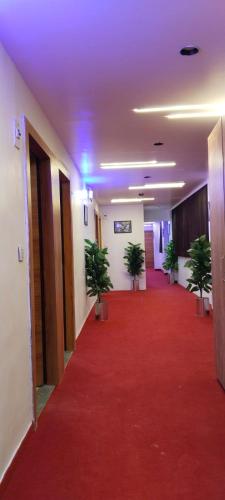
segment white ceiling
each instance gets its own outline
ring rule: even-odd
[[[208,102],[225,101],[225,3],[221,0],[190,0],[186,2],[177,0],[48,0],[0,0],[0,37],[8,52],[16,63],[23,76],[55,127],[66,147],[89,184],[96,188],[99,202],[106,203],[113,197],[134,196],[134,192],[127,192],[128,185],[144,183],[144,175],[151,175],[153,182],[164,180],[186,181],[186,187],[180,190],[145,192],[146,196],[155,196],[155,205],[173,205],[207,178],[207,137],[216,122],[216,118],[178,121],[170,121],[160,115],[134,115],[132,107],[154,106],[172,104],[195,104]],[[172,169],[151,169],[113,172],[99,170],[99,162],[136,161],[150,159],[176,161],[177,166]],[[189,43],[197,44],[201,53],[192,57],[182,57],[179,53],[180,48]],[[153,143],[160,140],[165,144],[160,148],[153,147]]]

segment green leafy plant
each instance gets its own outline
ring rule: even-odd
[[[100,304],[101,300],[101,295],[109,291],[113,288],[108,272],[109,263],[107,259],[108,249],[106,248],[100,249],[96,242],[92,242],[85,238],[85,261],[86,279],[86,283],[88,288],[87,295],[92,297],[97,295],[97,300]]]
[[[188,283],[187,289],[192,292],[200,292],[201,299],[204,291],[208,293],[211,291],[212,287],[211,262],[211,247],[206,235],[202,235],[194,240],[191,244],[191,248],[187,251],[190,258],[191,259],[186,262],[185,267],[191,269],[192,273],[191,278],[187,279]]]
[[[175,245],[173,240],[171,240],[165,248],[166,258],[163,264],[163,268],[167,271],[178,271],[178,259],[175,252]]]
[[[130,242],[129,242],[127,247],[125,249],[125,254],[123,258],[126,260],[125,265],[127,268],[128,273],[135,278],[136,276],[140,276],[143,271],[144,273],[144,270],[142,266],[144,262],[144,255],[145,251],[141,248],[141,244],[134,244]]]

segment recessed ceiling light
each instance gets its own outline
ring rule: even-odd
[[[180,50],[180,54],[183,56],[190,56],[195,55],[199,53],[199,48],[195,46],[191,45],[188,45],[184,47]]]
[[[118,163],[120,162],[114,163],[100,163],[101,169],[122,169],[143,168],[150,168],[167,167],[171,167],[176,166],[176,162],[158,162],[154,160],[153,161],[137,162],[124,162]]]
[[[156,199],[151,197],[146,198],[148,197],[144,198],[117,198],[111,199],[111,203],[128,203],[148,201],[153,201]]]
[[[159,141],[157,142],[156,143],[155,141],[154,146],[161,146],[165,143]]]
[[[220,103],[215,104],[211,104],[207,103],[209,104],[204,104],[180,105],[176,105],[152,107],[139,108],[135,108],[132,110],[136,113],[156,113],[161,112],[192,111],[205,110],[214,109],[222,106],[221,105]]]
[[[181,181],[183,182],[173,182],[155,183],[147,184],[140,186],[129,186],[129,190],[151,189],[165,189],[176,188],[180,188],[184,187],[185,183],[185,182]]]

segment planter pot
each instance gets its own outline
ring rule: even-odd
[[[196,300],[196,312],[197,316],[201,316],[202,317],[208,314],[209,314],[209,299],[207,298],[203,298],[197,297]]]
[[[108,306],[107,302],[103,301],[101,302],[96,302],[95,307],[95,315],[96,319],[103,321],[108,319]]]
[[[174,272],[172,270],[169,275],[169,282],[170,284],[174,284],[175,280]]]
[[[178,275],[177,271],[170,271],[168,277],[169,283],[172,284],[177,283],[178,281]]]
[[[209,298],[206,298],[205,296],[204,301],[204,307],[207,315],[208,313],[209,315],[210,306],[209,302]]]
[[[139,289],[139,279],[133,279],[132,282],[132,290],[134,291],[138,291]]]

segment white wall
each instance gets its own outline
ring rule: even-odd
[[[167,207],[161,207],[163,208],[155,207],[144,207],[144,221],[147,222],[159,222],[164,220],[165,221],[170,221],[171,219],[171,209]]]
[[[91,301],[86,296],[84,264],[84,237],[94,238],[94,224],[93,203],[89,208],[89,225],[87,229],[83,224],[83,204],[80,194],[81,183],[78,173],[51,125],[1,45],[0,46],[0,100],[1,104],[0,119],[0,159],[1,165],[0,204],[1,251],[0,268],[0,330],[0,378],[1,382],[0,403],[0,478],[2,477],[13,457],[16,450],[31,424],[32,418],[32,395],[30,349],[29,287],[28,248],[27,242],[28,234],[26,223],[26,197],[24,155],[24,136],[22,140],[22,147],[19,151],[13,145],[13,122],[16,117],[22,122],[22,115],[26,116],[36,130],[58,159],[62,161],[71,174],[71,187],[73,194],[72,206],[73,210],[73,229],[75,264],[76,330],[78,334],[91,306]],[[25,250],[25,259],[23,263],[17,263],[17,245],[22,245]]]
[[[153,223],[154,241],[154,269],[163,269],[162,265],[165,259],[165,254],[164,252],[160,253],[159,251],[160,237],[160,222],[155,222]]]
[[[103,245],[108,247],[110,267],[109,273],[115,290],[131,290],[131,277],[127,272],[124,263],[124,250],[129,241],[133,243],[141,243],[141,246],[144,250],[144,213],[142,204],[122,204],[120,205],[107,205],[100,208],[102,219],[102,231]],[[132,233],[114,234],[114,220],[132,220]],[[146,277],[144,272],[140,280],[140,289],[146,289]]]
[[[186,287],[188,283],[187,282],[186,280],[190,277],[191,274],[190,269],[184,267],[188,259],[184,257],[178,257],[178,282],[181,286]]]

